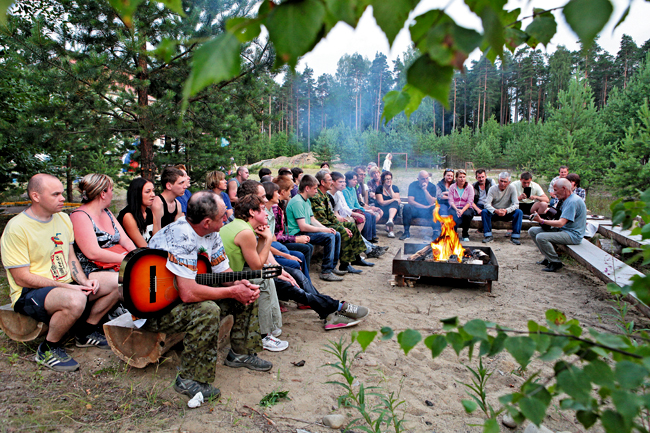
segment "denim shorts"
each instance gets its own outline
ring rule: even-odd
[[[14,311],[32,317],[40,322],[49,323],[50,317],[45,308],[45,300],[50,291],[57,287],[54,286],[35,289],[27,288],[23,288],[20,298],[16,302],[14,306]]]

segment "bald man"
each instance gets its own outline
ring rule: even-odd
[[[433,211],[436,204],[437,188],[434,184],[430,182],[430,177],[427,171],[423,170],[418,173],[418,179],[410,184],[408,190],[408,202],[403,209],[403,219],[404,231],[403,235],[398,238],[402,240],[410,239],[410,227],[412,219],[417,218],[422,218],[429,221],[433,229],[432,240],[435,240],[440,234],[440,223],[433,223]]]
[[[555,184],[554,188],[557,198],[563,202],[559,220],[545,220],[535,213],[534,218],[541,226],[531,228],[528,232],[545,259],[537,263],[546,266],[542,270],[548,272],[555,272],[563,266],[552,244],[573,245],[580,244],[585,233],[586,223],[586,207],[584,201],[572,191],[572,185],[567,179],[561,178]]]
[[[64,204],[63,185],[56,177],[46,174],[37,174],[30,179],[27,190],[31,205],[28,209],[11,219],[7,225],[1,239],[2,260],[8,276],[12,306],[16,312],[23,314],[50,325],[45,341],[39,345],[35,358],[37,362],[55,371],[77,371],[80,365],[67,354],[61,342],[65,334],[75,326],[76,343],[77,347],[95,347],[109,349],[105,337],[97,331],[101,318],[114,307],[118,300],[119,292],[106,287],[100,287],[98,281],[87,278],[76,258],[73,248],[74,238],[73,226],[68,215],[62,212]],[[90,302],[89,313],[83,314]],[[78,320],[83,315],[88,317],[82,321]]]

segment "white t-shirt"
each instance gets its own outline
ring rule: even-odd
[[[176,221],[163,228],[152,237],[149,243],[150,248],[160,249],[168,252],[168,257],[166,267],[174,274],[183,278],[195,279],[197,272],[197,263],[199,254],[206,256],[210,261],[213,273],[223,272],[230,268],[229,262],[221,239],[217,231],[202,237],[197,234],[183,216]]]
[[[335,204],[333,208],[334,212],[338,212],[341,217],[347,217],[351,215],[352,211],[348,205],[343,195],[342,191],[338,191],[333,195],[330,190],[328,192],[333,198]]]
[[[535,182],[531,181],[531,195],[540,196],[544,195],[543,189],[540,185]],[[520,180],[515,181],[511,183],[515,187],[517,194],[518,198],[523,192],[523,187]],[[525,203],[527,204],[534,203],[538,200],[535,200],[528,198],[523,200],[519,200],[520,203]]]

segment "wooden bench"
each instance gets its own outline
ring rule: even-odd
[[[512,229],[512,222],[502,221],[494,221],[492,224],[492,228],[496,230],[501,230]],[[412,226],[430,227],[432,225],[428,220],[420,218],[414,218],[412,221]],[[482,220],[480,216],[475,216],[470,224],[470,228],[477,229],[482,228]],[[522,231],[527,230],[532,227],[538,226],[538,222],[530,221],[525,218],[522,222]],[[397,225],[403,225],[403,220],[399,216],[394,219],[394,223]],[[378,224],[385,224],[388,218],[384,215],[381,220],[376,223]]]
[[[132,319],[132,315],[127,313],[103,325],[105,335],[109,345],[114,353],[127,364],[136,368],[145,368],[148,364],[156,362],[170,349],[184,339],[185,333],[168,334],[160,332],[154,332],[143,329],[137,328]],[[234,320],[232,315],[228,315],[221,322],[219,333],[219,347],[229,336]]]
[[[643,245],[650,245],[650,239],[642,240],[642,235],[632,235],[630,230],[624,230],[619,227],[612,227],[612,225],[599,224],[598,232],[605,237],[614,240],[624,246],[632,248],[639,248]]]
[[[558,249],[563,251],[590,270],[600,279],[606,283],[614,283],[621,287],[631,284],[631,277],[635,275],[643,276],[643,274],[607,253],[588,241],[583,239],[580,245],[557,245]],[[650,308],[635,297],[634,291],[629,294],[625,296],[624,299],[634,305],[641,313],[650,318]]]
[[[10,304],[0,306],[0,328],[11,340],[23,342],[32,341],[46,334],[48,330],[48,325],[38,321],[28,316],[15,312]]]

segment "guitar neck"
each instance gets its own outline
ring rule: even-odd
[[[200,284],[215,287],[223,283],[236,281],[244,279],[250,279],[261,278],[262,271],[256,271],[233,272],[223,273],[214,273],[198,274],[196,277],[196,282]]]

